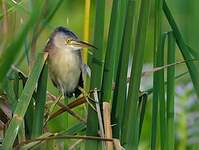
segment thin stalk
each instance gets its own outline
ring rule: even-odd
[[[13,89],[13,82],[7,79],[5,81],[5,87],[4,87],[7,94],[8,100],[9,105],[12,111],[13,113],[16,107],[17,103],[17,101],[16,96]]]
[[[147,0],[142,0],[141,3],[141,7],[139,16],[138,27],[136,35],[135,49],[133,59],[131,75],[129,86],[128,99],[127,97],[126,109],[124,115],[125,116],[123,125],[124,129],[125,129],[123,134],[122,132],[124,138],[122,142],[126,143],[125,148],[128,150],[137,150],[138,148],[139,131],[138,120],[138,110],[139,90],[141,77],[143,64],[144,58],[145,42],[146,38],[146,34],[148,25],[148,21],[150,12],[150,7],[151,1]]]
[[[175,21],[169,8],[165,0],[163,2],[163,9],[166,17],[173,31],[173,34],[176,40],[176,42],[183,56],[184,60],[192,60],[193,58],[192,54],[190,49],[184,41],[184,40]],[[197,95],[199,98],[199,77],[198,79],[199,70],[195,63],[193,62],[187,62],[186,64],[190,74],[194,88]],[[194,56],[194,58],[198,58],[198,53],[196,53],[197,56]]]
[[[167,150],[167,135],[166,112],[165,96],[164,75],[164,70],[161,70],[157,72],[158,82],[156,83],[158,87],[159,87],[157,92],[158,92],[159,109],[160,125],[160,137],[161,149],[163,150]],[[164,33],[163,35],[162,33],[160,44],[159,42],[159,47],[157,53],[157,66],[163,66],[164,64],[164,46],[166,35],[166,33]]]
[[[8,47],[1,53],[0,62],[0,71],[1,69],[0,76],[0,85],[1,85],[8,71],[16,58],[20,52],[22,46],[24,41],[26,38],[28,33],[33,26],[38,17],[39,12],[40,12],[43,5],[38,1],[38,2],[34,10],[35,11],[32,11],[29,19],[24,26],[19,34],[14,39],[12,43],[10,43]],[[14,53],[12,52],[15,51]]]
[[[18,142],[20,143],[24,141],[26,141],[25,130],[25,124],[23,120],[21,127],[19,128],[18,137]]]
[[[117,58],[118,56],[117,55],[121,49],[121,46],[124,28],[125,18],[127,9],[127,0],[114,0],[113,3],[111,15],[111,18],[109,30],[108,42],[106,54],[104,70],[103,78],[102,91],[102,100],[107,102],[111,101],[112,95],[112,85],[114,78],[114,71],[117,70],[116,63]]]
[[[158,44],[160,41],[161,37],[162,19],[162,0],[155,0],[154,19],[154,51],[153,55],[154,61],[153,59],[154,68],[157,67],[157,59],[156,61],[157,56]],[[158,105],[158,85],[156,84],[158,81],[157,73],[154,73],[153,76],[153,87],[154,91],[153,93],[152,110],[152,123],[151,140],[151,149],[154,150],[156,149],[157,135],[157,123]]]
[[[35,102],[34,98],[32,98],[29,105],[24,118],[25,120],[26,134],[27,138],[31,138],[33,126],[34,114],[35,111],[34,106]]]
[[[11,149],[15,139],[17,135],[22,122],[23,122],[24,116],[26,112],[31,99],[33,93],[36,85],[39,78],[39,76],[44,64],[47,57],[47,55],[45,55],[41,54],[40,56],[39,54],[38,60],[34,66],[32,71],[32,75],[31,73],[30,76],[27,81],[23,91],[18,101],[19,101],[16,107],[13,117],[10,122],[8,129],[6,130],[5,137],[3,141],[3,146],[4,150],[9,150]]]
[[[145,94],[142,96],[141,97],[139,101],[140,105],[139,106],[140,112],[140,116],[139,119],[140,117],[139,124],[139,142],[140,140],[142,129],[143,124],[146,110],[146,107],[148,95],[146,94]]]
[[[89,36],[90,30],[89,32],[90,17],[90,0],[85,0],[85,8],[84,23],[84,41],[88,41],[89,40]],[[88,57],[88,49],[84,49],[83,55],[83,59],[84,63],[87,63]]]
[[[111,123],[110,108],[110,104],[106,102],[103,102],[103,117],[104,123],[105,133],[105,137],[108,138],[112,138],[112,130]],[[107,150],[113,150],[113,143],[109,142],[106,142]]]
[[[96,1],[96,14],[95,18],[94,37],[94,45],[99,49],[95,51],[94,52],[91,64],[91,69],[92,71],[90,88],[93,89],[101,89],[102,79],[103,74],[103,70],[104,64],[103,65],[105,55],[104,42],[104,26],[105,6],[105,0],[99,0],[101,1]],[[89,135],[96,136],[98,132],[98,124],[97,115],[93,108],[89,107],[88,107],[87,126],[86,135]],[[87,140],[86,143],[85,148],[88,150],[90,150],[97,149],[98,145],[98,142],[96,141]]]
[[[188,71],[186,72],[184,72],[176,76],[175,75],[175,80],[179,79],[179,78],[183,77],[189,73]],[[147,89],[147,90],[143,92],[146,93],[148,95],[152,94],[154,92],[154,88],[149,88],[151,89]],[[167,85],[167,81],[165,81],[164,84]]]
[[[113,126],[113,131],[114,137],[119,138],[120,135],[123,117],[123,114],[125,105],[127,88],[127,74],[128,70],[129,56],[131,48],[131,42],[133,33],[134,23],[135,13],[135,9],[136,1],[134,0],[129,0],[128,3],[127,13],[126,15],[124,31],[124,35],[123,37],[120,57],[117,74],[116,78],[116,82],[114,92],[112,108],[112,123],[117,125]]]
[[[168,149],[170,150],[174,150],[175,139],[175,135],[174,130],[175,132],[174,121],[174,108],[175,86],[175,66],[171,67],[170,66],[167,70],[167,118],[168,136],[168,144],[169,142]],[[173,32],[169,32],[168,35],[168,50],[167,63],[174,63],[175,61],[175,40],[173,34]]]
[[[43,130],[44,114],[46,98],[46,94],[44,93],[46,93],[47,85],[47,81],[48,73],[47,75],[48,68],[47,70],[47,65],[45,65],[41,73],[38,83],[39,83],[37,89],[37,94],[35,108],[34,118],[33,122],[32,137],[36,137],[42,134]]]

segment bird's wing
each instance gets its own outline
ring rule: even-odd
[[[88,65],[84,64],[82,64],[81,67],[83,78],[84,80],[87,75],[90,77],[91,77],[91,71]]]

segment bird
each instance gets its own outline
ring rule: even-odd
[[[80,40],[72,31],[65,27],[60,26],[55,29],[50,36],[44,50],[46,52],[48,52],[48,59],[47,59],[49,75],[52,81],[53,85],[61,91],[62,95],[69,98],[74,96],[78,97],[81,93],[80,87],[81,88],[83,89],[85,76],[88,75],[90,76],[91,72],[89,66],[83,63],[82,56],[81,54],[82,48],[91,48],[96,49],[96,47],[86,42]]]

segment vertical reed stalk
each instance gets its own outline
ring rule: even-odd
[[[155,4],[154,15],[155,19],[154,20],[154,49],[153,58],[154,58],[153,62],[153,66],[156,67],[157,67],[157,55],[158,45],[160,42],[161,37],[162,19],[162,0],[155,0]],[[154,91],[153,93],[152,110],[152,124],[151,141],[151,149],[154,150],[156,149],[157,137],[157,123],[158,105],[158,85],[156,83],[158,82],[158,78],[157,73],[156,71],[153,75],[153,87]]]
[[[119,138],[121,130],[123,117],[123,113],[125,108],[126,95],[127,89],[127,77],[129,58],[130,52],[132,48],[131,44],[134,26],[135,9],[136,1],[134,0],[128,0],[127,12],[125,21],[124,34],[122,42],[122,46],[120,52],[120,56],[117,74],[116,79],[115,87],[114,92],[112,108],[112,123],[117,125],[113,126],[113,136]]]
[[[101,1],[96,1],[96,14],[95,18],[94,37],[94,45],[98,48],[95,52],[94,50],[94,54],[92,58],[91,67],[92,72],[91,79],[91,89],[96,89],[94,88],[101,89],[102,78],[104,63],[103,65],[105,53],[104,44],[104,25],[105,5],[105,0],[99,0]],[[89,135],[96,136],[98,132],[98,124],[97,115],[93,108],[89,107],[88,107],[87,126],[86,135]],[[86,149],[89,150],[97,149],[98,145],[98,143],[97,141],[87,140],[86,143]]]
[[[113,83],[112,85],[114,78],[114,71],[117,70],[116,63],[116,61],[118,56],[116,55],[120,53],[122,40],[124,28],[127,4],[127,0],[114,0],[113,3],[111,15],[111,20],[109,30],[108,42],[106,54],[104,70],[103,78],[102,91],[102,100],[107,102],[111,101],[112,95]]]
[[[45,65],[41,73],[40,77],[38,81],[37,93],[36,98],[35,110],[34,117],[32,133],[32,137],[36,137],[42,134],[43,133],[44,119],[45,104],[46,100],[46,96],[45,92],[46,94],[47,84],[47,79],[48,73],[47,75],[48,68],[47,70],[47,65]]]
[[[158,82],[156,83],[158,87],[158,94],[159,108],[160,126],[160,135],[161,149],[163,150],[167,150],[167,144],[168,146],[167,139],[167,132],[166,115],[165,93],[164,82],[164,69],[161,70],[157,72]],[[157,56],[156,61],[157,59],[157,67],[164,66],[164,47],[166,35],[166,33],[164,33],[161,35],[161,39],[159,45],[158,44]]]
[[[84,23],[84,41],[89,41],[89,36],[90,30],[89,29],[90,25],[89,27],[90,23],[90,0],[85,0],[85,8]],[[84,63],[87,63],[88,59],[88,49],[84,49],[83,55],[83,59]]]
[[[136,35],[135,49],[133,59],[131,75],[130,79],[128,95],[125,112],[124,116],[125,116],[124,122],[123,125],[125,133],[122,133],[124,138],[122,142],[126,143],[125,148],[128,150],[134,150],[138,149],[139,129],[138,120],[138,105],[139,95],[140,81],[142,72],[142,68],[144,59],[144,54],[145,46],[146,34],[148,25],[148,21],[150,12],[150,7],[151,1],[147,0],[142,0],[141,3],[141,7],[139,16],[138,27]]]
[[[163,2],[163,9],[166,17],[173,31],[173,34],[176,40],[176,42],[183,56],[184,60],[192,60],[194,58],[198,58],[199,54],[199,53],[195,53],[195,55],[192,55],[192,51],[186,43],[185,43],[183,38],[177,25],[167,4],[165,0]],[[186,64],[189,71],[190,76],[192,80],[193,85],[195,89],[195,91],[197,95],[198,98],[199,96],[199,77],[198,79],[199,70],[195,63],[196,62],[191,61],[187,61]]]
[[[168,149],[170,150],[174,150],[175,139],[175,135],[174,118],[174,106],[175,88],[175,66],[174,66],[167,68],[167,118],[168,136]],[[171,32],[168,33],[168,49],[167,64],[170,64],[175,62],[175,41],[172,30]]]

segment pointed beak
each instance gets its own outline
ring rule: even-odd
[[[98,49],[96,47],[90,44],[83,41],[77,40],[75,40],[73,39],[70,44],[75,47],[85,48],[89,48]]]

